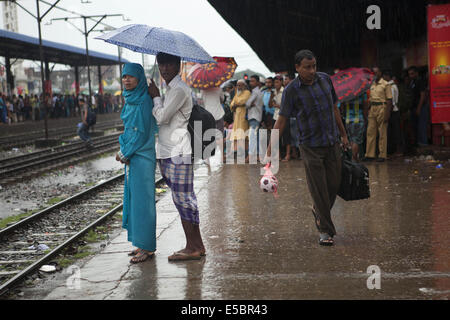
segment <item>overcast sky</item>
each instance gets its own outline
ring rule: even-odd
[[[145,24],[183,32],[194,38],[211,56],[234,56],[238,64],[237,72],[248,68],[267,76],[271,73],[246,42],[227,23],[206,0],[93,0],[88,4],[82,4],[80,0],[61,0],[58,6],[86,15],[123,14],[132,21],[123,21],[121,17],[108,17],[104,22],[115,27],[119,27],[129,24]],[[61,21],[55,21],[50,25],[44,25],[52,18],[72,16],[68,13],[57,9],[53,9],[45,18],[42,27],[43,39],[64,43],[84,48],[85,44],[84,36],[67,22]],[[19,32],[28,35],[38,37],[37,23],[35,19],[18,7],[19,25]],[[92,32],[89,37],[89,49],[117,55],[117,46],[93,38],[101,34],[97,32]],[[123,56],[132,62],[142,63],[142,55],[123,48]],[[19,3],[35,14],[36,10],[36,0],[18,0]],[[73,21],[83,30],[82,19]],[[154,56],[147,56],[148,63],[154,64]],[[41,13],[45,12],[48,6],[41,3]],[[2,11],[0,28],[3,28],[3,13]],[[88,28],[92,27],[95,23],[89,22]],[[46,0],[46,1],[54,4],[55,0]]]

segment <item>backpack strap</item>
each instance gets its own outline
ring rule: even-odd
[[[204,141],[203,140],[200,136],[200,139],[196,134],[194,128],[193,129],[189,122],[189,118],[188,120],[183,113],[182,114],[181,110],[178,110],[179,113],[180,111],[180,113],[187,122],[188,127],[190,128],[198,140],[199,139],[200,141]],[[194,107],[194,104],[193,107],[192,110]],[[192,111],[191,109],[191,114],[192,112]],[[193,153],[193,150],[192,151]]]

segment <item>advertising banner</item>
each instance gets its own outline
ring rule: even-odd
[[[450,122],[450,4],[444,5],[428,5],[428,45],[429,67],[430,99],[431,113],[432,123]]]

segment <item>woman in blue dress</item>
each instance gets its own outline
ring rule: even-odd
[[[134,256],[129,262],[134,263],[142,262],[153,257],[156,249],[156,217],[155,194],[155,168],[156,164],[155,141],[155,134],[157,130],[156,121],[152,114],[153,101],[148,92],[148,88],[143,67],[139,64],[128,63],[123,66],[122,81],[124,86],[123,95],[125,102],[121,115],[124,125],[124,133],[119,137],[120,149],[115,158],[125,164],[125,176],[123,206],[123,226],[128,232],[128,240],[138,249],[131,251],[130,256]]]

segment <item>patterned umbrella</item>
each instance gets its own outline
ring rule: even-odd
[[[201,64],[197,64],[191,68],[190,72],[187,78],[187,83],[191,86],[195,88],[205,89],[215,87],[219,87],[223,83],[228,80],[233,76],[237,66],[237,64],[233,57],[213,57],[216,63]]]
[[[344,102],[349,101],[357,97],[362,94],[370,88],[372,82],[374,77],[374,73],[370,70],[366,68],[350,68],[341,71],[331,76],[331,79],[337,95],[339,102]]]
[[[132,24],[117,29],[95,38],[138,52],[156,55],[160,52],[178,56],[185,61],[190,61],[200,63],[209,63],[214,61],[206,51],[192,38],[181,32],[169,30],[158,27],[153,27],[141,24]]]

